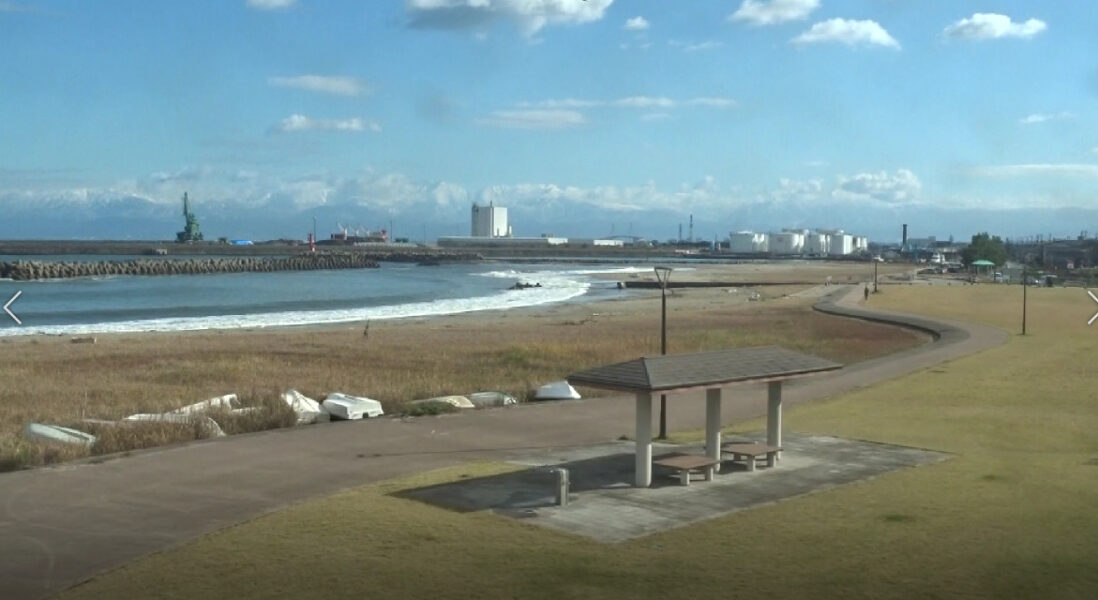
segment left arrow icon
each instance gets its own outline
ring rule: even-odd
[[[4,312],[6,312],[17,324],[22,325],[21,320],[10,310],[10,306],[21,296],[22,292],[20,289],[12,297],[3,307]]]

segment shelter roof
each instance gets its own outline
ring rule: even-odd
[[[775,346],[741,348],[695,353],[643,357],[624,362],[597,367],[567,376],[569,384],[630,392],[651,392],[703,387],[714,387],[726,384],[785,379],[803,375],[840,369],[842,364],[811,355]]]

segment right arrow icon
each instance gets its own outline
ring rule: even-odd
[[[4,312],[6,312],[17,324],[22,325],[21,320],[10,310],[10,306],[21,296],[22,292],[23,291],[19,290],[13,296],[3,307]]]
[[[1094,293],[1087,289],[1087,294],[1098,304],[1098,297]],[[1098,312],[1096,312],[1095,315],[1090,318],[1087,323],[1089,327],[1098,317]]]

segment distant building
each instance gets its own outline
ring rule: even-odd
[[[570,246],[577,246],[582,247],[586,246],[609,247],[625,247],[625,242],[620,239],[585,239],[569,238],[566,243]]]
[[[471,217],[471,236],[479,238],[494,238],[511,237],[511,229],[508,223],[507,207],[496,207],[490,202],[488,206],[479,206],[475,202],[472,206]]]
[[[567,238],[551,237],[521,237],[445,236],[438,238],[437,243],[439,247],[546,247],[564,246],[570,242]]]
[[[778,255],[798,255],[803,253],[805,237],[803,233],[799,232],[794,232],[784,231],[770,234],[769,239],[769,249],[770,253]]]
[[[782,256],[810,256],[819,257],[832,256],[836,257],[867,253],[869,246],[867,237],[848,234],[841,229],[824,229],[786,228],[779,232],[774,232],[767,234],[748,231],[731,232],[729,240],[729,252],[736,254],[766,254]]]
[[[830,249],[831,235],[827,233],[817,231],[810,233],[805,236],[804,249],[804,253],[808,255],[819,256],[824,256],[830,254]]]
[[[764,253],[768,252],[768,235],[765,233],[758,233],[750,231],[735,232],[730,234],[730,238],[729,251],[732,253],[741,254]]]
[[[854,236],[843,233],[839,233],[830,236],[830,249],[829,254],[832,256],[846,256],[854,253]]]

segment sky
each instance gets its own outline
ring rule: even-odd
[[[898,241],[902,222],[911,224],[911,236],[966,239],[981,230],[1008,237],[1098,235],[1098,13],[1086,2],[874,0],[400,0],[218,0],[171,3],[136,0],[0,0],[0,238],[169,239],[182,228],[181,197],[185,191],[207,237],[302,239],[316,221],[321,238],[338,227],[385,229],[414,240],[468,234],[472,202],[508,206],[515,235],[591,237],[633,235],[662,240],[688,236],[692,214],[698,239],[726,238],[730,231],[836,227],[883,242]]]

